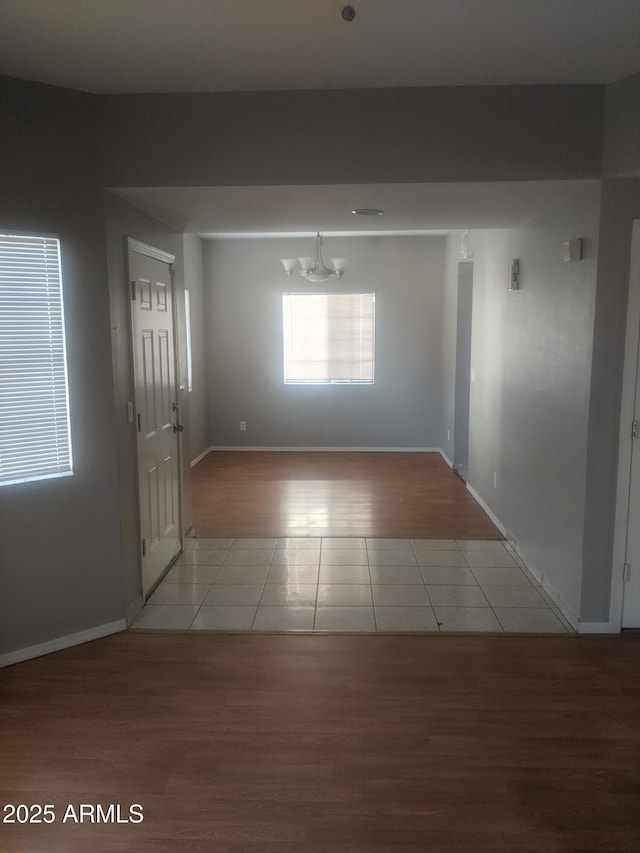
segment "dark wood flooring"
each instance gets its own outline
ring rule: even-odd
[[[53,804],[56,816],[54,824],[0,825],[0,849],[5,853],[393,853],[640,851],[640,636],[590,637],[465,637],[122,634],[8,668],[0,673],[0,798],[3,804]],[[82,804],[121,805],[121,819],[128,817],[130,804],[141,804],[145,818],[139,825],[61,822],[66,806]]]
[[[500,533],[457,476],[437,453],[297,452],[212,452],[193,469],[193,511],[195,532],[198,537],[257,536],[350,536],[363,537],[469,539],[501,539]]]

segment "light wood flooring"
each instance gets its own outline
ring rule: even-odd
[[[193,469],[193,512],[195,532],[197,537],[262,536],[274,537],[335,536],[468,540],[500,539],[502,535],[438,453],[328,452],[249,452],[212,452]]]
[[[640,850],[640,636],[572,637],[349,636],[122,634],[5,669],[0,674],[0,797],[2,803],[53,804],[57,818],[53,824],[0,825],[0,849],[5,853],[365,853],[444,853],[602,851]],[[142,824],[61,823],[66,806],[120,804],[123,820],[134,802],[144,807]]]

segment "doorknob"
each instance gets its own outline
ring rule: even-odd
[[[173,432],[175,433],[184,431],[184,425],[177,423],[179,424],[173,424]]]

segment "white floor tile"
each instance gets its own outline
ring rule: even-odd
[[[473,632],[495,632],[502,633],[503,629],[492,609],[488,607],[434,607],[437,619],[440,624],[440,631]]]
[[[541,594],[535,589],[533,585],[521,586],[492,586],[490,585],[483,588],[484,593],[491,605],[495,607],[521,607],[548,608],[548,604]]]
[[[411,549],[411,540],[407,539],[389,538],[366,538],[366,544],[368,549],[390,549],[394,550],[403,549]]]
[[[529,608],[506,608],[496,607],[495,612],[503,627],[506,632],[527,633],[566,633],[566,629],[550,609]]]
[[[320,565],[319,582],[322,584],[369,584],[370,580],[369,567],[366,565]]]
[[[393,607],[397,606],[408,607],[414,606],[419,607],[429,607],[430,603],[425,586],[423,584],[417,585],[380,585],[374,584],[372,588],[374,604],[378,607]]]
[[[321,565],[367,565],[367,553],[365,549],[359,549],[353,548],[351,549],[342,549],[322,550],[321,557]]]
[[[375,606],[375,613],[376,626],[378,631],[439,632],[438,624],[433,609],[429,607]]]
[[[266,580],[269,570],[268,566],[244,566],[224,565],[220,570],[214,582],[215,585],[222,584],[264,584]]]
[[[366,546],[365,539],[356,537],[326,537],[322,539],[322,547],[323,553],[325,550],[346,549],[354,549],[363,550]]]
[[[369,568],[372,583],[377,584],[423,584],[423,579],[420,570],[417,566],[378,566],[376,565]]]
[[[234,539],[232,538],[186,538],[186,549],[192,550],[223,549],[229,549],[233,545]]]
[[[468,567],[456,566],[424,566],[419,569],[425,584],[467,586],[465,585],[476,586],[479,585],[474,574]]]
[[[260,605],[315,605],[317,590],[317,584],[268,584],[264,588],[260,601]]]
[[[474,567],[472,570],[474,575],[481,586],[525,586],[530,585],[530,581],[519,567]]]
[[[316,609],[314,630],[319,631],[360,632],[374,632],[376,628],[373,607],[345,606],[318,606]]]
[[[202,550],[188,550],[183,552],[176,562],[176,565],[221,565],[224,561],[229,551],[221,549],[204,549]]]
[[[260,631],[313,631],[315,612],[314,606],[271,606],[259,605],[253,624],[253,630]]]
[[[189,628],[198,611],[198,606],[192,605],[155,605],[147,604],[136,620],[133,627],[139,629],[176,630],[185,630]]]
[[[151,605],[200,605],[204,600],[210,586],[209,584],[173,583],[162,582],[156,589],[151,596],[148,603]]]
[[[461,552],[452,550],[428,550],[426,551],[421,551],[417,554],[418,560],[420,566],[452,566],[467,567],[467,563],[464,558]]]
[[[458,550],[458,545],[456,540],[444,539],[412,539],[411,542],[416,552],[420,551],[437,550]]]
[[[371,587],[368,585],[338,584],[319,584],[317,601],[319,605],[335,605],[372,606],[372,598]]]
[[[489,607],[490,605],[479,586],[469,586],[427,585],[427,589],[431,603],[435,607]]]
[[[210,589],[203,603],[208,606],[213,605],[257,605],[262,594],[263,586],[260,584],[214,584]]]
[[[457,540],[457,545],[461,551],[485,551],[501,553],[505,551],[506,540]]]
[[[468,565],[473,568],[480,567],[512,567],[517,566],[516,560],[502,547],[501,551],[493,551],[489,550],[481,551],[475,551],[469,550],[463,552]]]
[[[278,539],[277,550],[303,550],[307,549],[320,550],[322,539],[319,537],[286,537]]]
[[[257,610],[257,606],[210,606],[202,605],[199,610],[191,626],[191,630],[250,630]]]
[[[244,548],[229,551],[224,563],[225,566],[250,566],[254,565],[265,566],[269,566],[272,560],[273,554],[273,549],[255,548],[256,549]]]
[[[293,566],[289,565],[278,565],[272,564],[267,575],[267,584],[278,583],[309,584],[316,585],[318,581],[319,571],[318,567],[314,566],[298,565]]]
[[[212,583],[220,570],[220,566],[202,566],[180,565],[174,565],[167,574],[162,583],[203,583],[208,584]]]
[[[276,550],[272,561],[272,565],[305,565],[318,566],[320,562],[320,549],[302,549],[298,550],[288,550],[284,551]]]
[[[369,549],[368,553],[369,563],[370,566],[378,565],[393,566],[405,566],[418,565],[412,549],[402,549],[384,548],[382,549]]]

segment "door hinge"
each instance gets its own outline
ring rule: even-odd
[[[142,539],[142,556],[145,557],[147,552],[147,541],[146,539]]]
[[[142,421],[140,412],[137,416],[137,426],[138,432],[141,432],[142,430]]]
[[[631,567],[629,563],[625,563],[624,565],[623,572],[623,578],[624,582],[629,582],[630,580],[630,571]]]
[[[136,283],[134,279],[132,282],[131,280],[131,299],[132,301],[136,301]]]
[[[632,426],[631,435],[632,439],[637,439],[638,435],[639,425],[637,420],[632,421]]]

